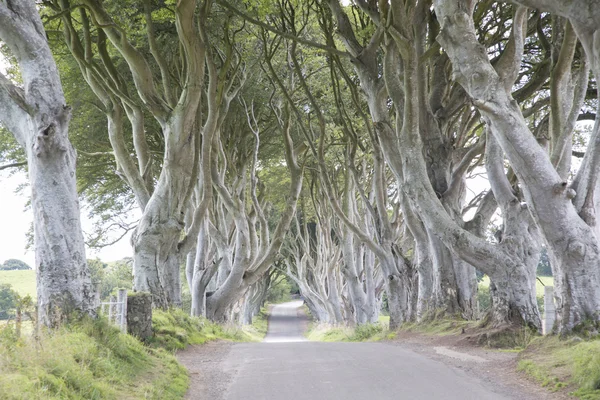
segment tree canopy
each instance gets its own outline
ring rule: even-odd
[[[156,307],[181,306],[183,285],[191,292],[191,313],[219,320],[249,320],[274,282],[273,270],[298,285],[313,313],[325,322],[361,324],[376,321],[384,297],[393,327],[437,313],[477,319],[477,270],[491,277],[491,326],[521,325],[540,329],[541,319],[535,293],[536,270],[540,261],[551,267],[556,286],[558,330],[567,332],[590,318],[597,322],[600,305],[600,248],[596,220],[599,123],[595,125],[600,71],[597,36],[600,13],[562,4],[559,0],[479,1],[271,0],[267,1],[189,0],[170,1],[46,0],[38,6],[62,82],[65,102],[73,107],[69,136],[78,153],[77,190],[98,222],[89,244],[100,247],[132,231],[133,288],[152,293]],[[4,34],[2,51],[13,59],[13,67],[3,79],[15,87],[31,78],[9,35]],[[0,158],[7,164],[22,164],[24,155],[14,141],[0,140]],[[107,269],[92,262],[92,277]],[[2,119],[10,132],[24,129]]]

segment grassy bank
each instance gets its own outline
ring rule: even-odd
[[[600,399],[600,340],[584,341],[578,338],[562,339],[555,336],[535,338],[531,343],[521,354],[518,369],[531,377],[543,386],[552,391],[565,390],[577,397],[584,400]]]
[[[200,344],[213,340],[248,341],[261,340],[266,332],[266,313],[254,319],[256,324],[246,329],[215,324],[205,319],[190,317],[181,310],[160,311],[156,309],[153,314],[153,325],[154,337],[144,344],[130,335],[125,335],[102,319],[92,320],[88,318],[53,331],[43,330],[38,338],[28,335],[17,337],[12,324],[0,325],[0,396],[3,400],[54,399],[182,399],[188,387],[188,373],[175,359],[174,352],[194,344]]]
[[[259,314],[253,317],[251,325],[247,325],[242,327],[243,332],[250,341],[258,342],[262,341],[265,337],[267,333],[268,327],[268,319],[269,313],[267,308],[261,308]]]
[[[244,332],[241,328],[234,326],[228,326],[217,324],[206,319],[202,318],[191,317],[181,310],[176,309],[168,311],[153,310],[153,326],[154,336],[148,343],[151,347],[162,348],[173,351],[179,350],[183,349],[189,345],[202,344],[212,340],[247,341],[251,341],[251,337]]]
[[[565,391],[577,398],[584,400],[593,400],[600,399],[600,339],[584,340],[578,337],[559,338],[558,336],[540,336],[525,328],[508,330],[493,330],[479,328],[477,322],[460,320],[440,319],[420,324],[404,324],[400,330],[428,335],[443,336],[453,335],[464,339],[466,333],[473,338],[488,338],[482,341],[474,340],[470,342],[484,345],[491,343],[494,348],[518,352],[518,370],[525,374],[550,391]]]
[[[306,334],[307,339],[311,341],[334,342],[352,342],[377,341],[388,338],[390,339],[394,337],[394,334],[389,332],[384,324],[379,323],[367,324],[358,326],[354,328],[339,326],[334,326],[326,324],[311,324]]]
[[[187,373],[170,352],[157,348],[150,348],[131,336],[122,334],[103,319],[97,320],[85,319],[56,330],[42,332],[39,338],[28,336],[17,338],[10,325],[0,331],[0,391],[3,399],[143,399],[181,399],[185,393],[188,385]]]
[[[150,340],[149,345],[155,347],[159,347],[174,351],[183,349],[189,345],[202,344],[212,340],[221,340],[243,342],[261,341],[265,336],[267,329],[267,314],[264,308],[253,320],[253,324],[248,326],[223,325],[212,322],[204,318],[191,317],[181,310],[175,309],[167,312],[155,310],[153,314],[153,323],[154,337]]]

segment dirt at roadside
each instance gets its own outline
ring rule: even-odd
[[[565,392],[552,392],[529,379],[526,375],[517,371],[517,366],[519,354],[515,352],[492,349],[473,345],[471,338],[464,334],[439,336],[429,335],[413,332],[399,332],[395,339],[385,342],[391,345],[396,345],[404,347],[451,366],[463,370],[470,375],[476,376],[496,389],[512,397],[522,400],[536,400],[540,399],[557,400],[574,399]]]
[[[179,362],[183,364],[188,370],[190,379],[190,386],[185,399],[197,399],[200,394],[208,400],[222,400],[224,394],[228,387],[230,378],[228,374],[224,373],[221,364],[227,357],[233,343],[221,341],[217,341],[199,345],[190,346],[184,350],[178,352],[176,356]]]

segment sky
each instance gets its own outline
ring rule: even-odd
[[[8,170],[0,171],[0,263],[12,258],[23,260],[33,268],[35,267],[35,259],[33,250],[26,251],[27,239],[26,235],[31,226],[33,215],[32,211],[26,207],[29,196],[29,187],[25,188],[20,194],[16,194],[16,189],[27,182],[27,175],[23,171],[11,174]],[[91,249],[86,250],[88,259],[97,257],[106,262],[118,260],[133,255],[129,242],[129,234],[115,244],[98,251]],[[91,232],[93,224],[85,211],[81,213],[83,230]]]

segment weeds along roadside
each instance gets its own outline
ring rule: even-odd
[[[0,398],[8,400],[40,398],[51,399],[80,398],[99,399],[145,398],[152,399],[182,399],[188,389],[188,373],[176,359],[173,353],[190,345],[204,343],[211,340],[248,341],[259,340],[261,334],[259,326],[250,334],[239,328],[218,325],[202,318],[190,317],[181,310],[158,311],[153,312],[153,326],[154,336],[145,344],[132,336],[123,334],[115,327],[110,325],[105,318],[93,319],[87,317],[78,319],[55,330],[41,329],[37,334],[32,330],[19,336],[14,323],[0,322]]]

